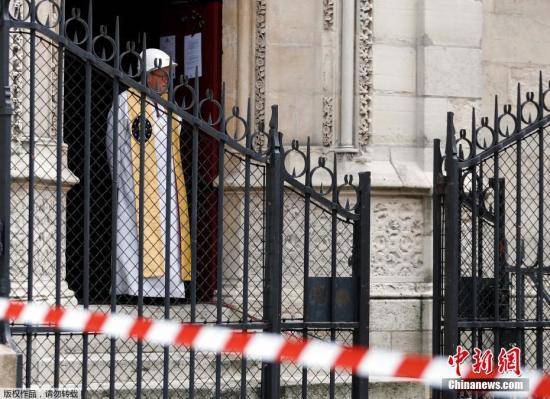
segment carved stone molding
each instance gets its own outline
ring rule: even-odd
[[[334,0],[323,0],[323,15],[324,29],[326,30],[330,30],[333,28],[334,22],[334,12],[335,4]]]
[[[334,122],[334,98],[330,96],[324,96],[323,99],[323,109],[322,132],[322,141],[324,146],[332,146],[334,139],[333,130]]]
[[[25,40],[23,34],[15,32],[10,35],[11,42],[10,49],[10,80],[12,104],[13,108],[12,121],[12,152],[15,154],[21,154],[23,151],[24,128],[25,124],[24,119],[24,106],[23,102],[25,97],[24,89],[25,83],[25,65],[28,64],[25,54]],[[19,2],[15,2],[13,7],[17,7]]]
[[[358,109],[358,142],[360,146],[364,147],[368,142],[372,127],[371,114],[372,84],[372,76],[373,72],[372,57],[373,32],[372,28],[373,20],[373,0],[359,0],[358,7],[358,39],[357,48],[357,90],[359,102]]]
[[[255,67],[254,104],[255,126],[256,126],[265,121],[265,69],[266,47],[266,0],[256,0],[255,46]]]

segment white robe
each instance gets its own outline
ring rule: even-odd
[[[137,296],[139,291],[138,277],[139,273],[139,241],[133,171],[131,147],[132,134],[131,123],[129,119],[128,92],[123,92],[119,97],[118,124],[118,150],[117,190],[118,194],[116,252],[117,269],[116,293]],[[159,207],[161,213],[162,237],[166,241],[166,214],[167,206],[166,197],[167,131],[167,115],[159,105],[159,112],[154,112],[151,122],[157,158]],[[185,298],[185,284],[181,277],[180,268],[180,235],[179,214],[176,187],[176,181],[173,162],[171,162],[172,167],[171,178],[171,222],[169,231],[170,243],[170,297]],[[143,277],[143,297],[165,297],[165,276],[160,277]],[[113,171],[113,107],[109,113],[106,140],[107,154],[111,175]]]

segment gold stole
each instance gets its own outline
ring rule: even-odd
[[[143,145],[145,154],[143,195],[144,203],[143,221],[144,225],[144,248],[143,252],[144,278],[165,276],[165,250],[162,225],[165,222],[162,217],[160,206],[160,196],[158,192],[158,166],[155,143],[154,128],[155,122],[153,106],[146,101],[145,119],[150,121],[153,132]],[[180,261],[180,272],[182,281],[189,281],[191,277],[191,253],[188,209],[186,189],[180,150],[180,137],[178,133],[180,123],[173,116],[172,121],[172,170],[175,176],[178,209]],[[137,227],[140,221],[139,207],[140,143],[134,137],[131,130],[134,120],[140,120],[141,108],[141,94],[129,90],[128,103],[130,130],[131,153],[132,159]],[[141,122],[137,124],[141,129]],[[165,211],[170,213],[170,208]],[[170,239],[169,233],[166,238]],[[166,115],[165,111],[161,111]]]

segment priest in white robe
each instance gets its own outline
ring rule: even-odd
[[[130,89],[119,95],[117,136],[118,140],[117,184],[118,192],[116,252],[116,293],[137,296],[139,292],[140,253],[139,248],[139,223],[142,215],[144,227],[143,248],[143,297],[164,297],[166,272],[170,280],[170,298],[185,298],[185,284],[191,279],[191,259],[188,202],[180,150],[180,139],[181,123],[173,117],[171,129],[171,160],[167,157],[168,135],[168,116],[164,108],[148,99],[145,106],[144,185],[142,191],[139,186],[140,170],[140,136],[141,94]],[[158,49],[147,49],[146,64],[148,86],[165,94],[168,82],[169,55]],[[114,108],[109,112],[106,142],[108,161],[112,174],[113,166]],[[143,215],[139,214],[139,196],[143,194]],[[165,68],[155,69],[154,59],[160,59]],[[168,206],[166,195],[168,184],[171,188],[171,199]],[[165,258],[166,244],[170,242],[169,262]],[[167,232],[166,221],[168,211],[171,216],[170,226]],[[171,166],[170,181],[167,181],[167,163]]]

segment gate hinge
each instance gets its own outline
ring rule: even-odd
[[[434,183],[434,188],[437,194],[442,194],[445,192],[446,178],[443,174],[438,174]]]

